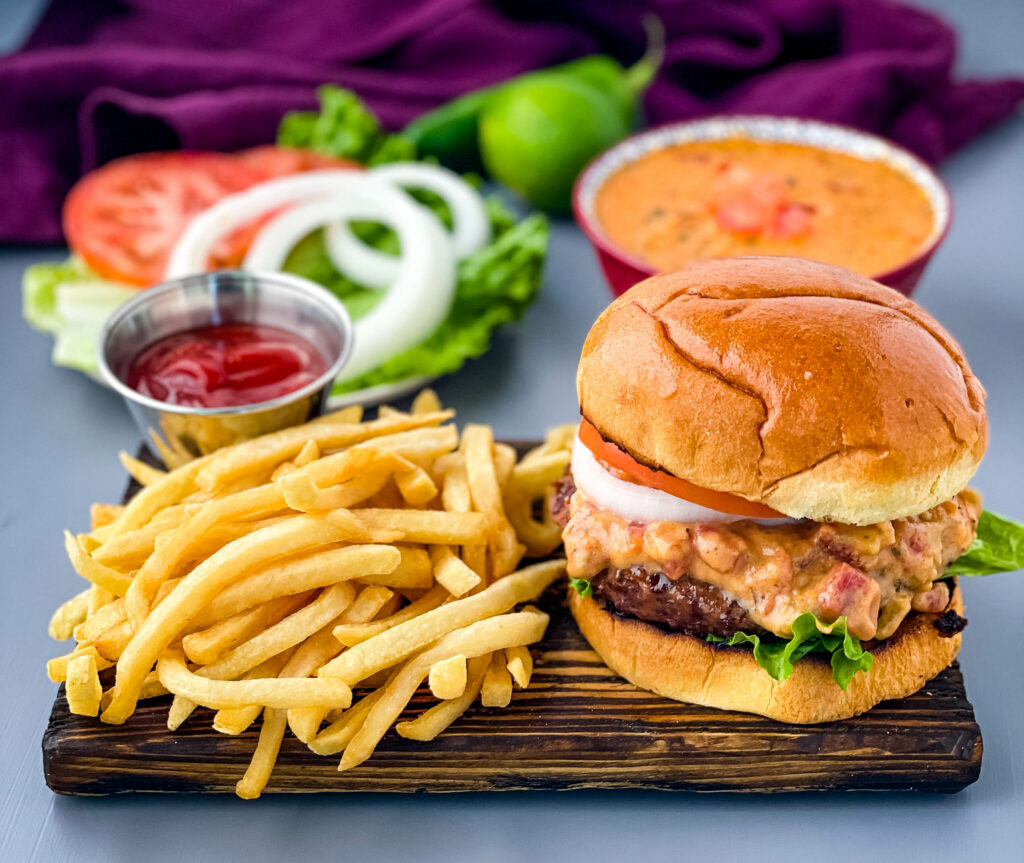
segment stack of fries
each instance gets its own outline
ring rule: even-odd
[[[48,662],[50,679],[64,682],[70,711],[117,724],[129,719],[140,700],[172,693],[167,726],[174,731],[199,705],[214,709],[213,728],[238,735],[263,716],[253,761],[235,789],[241,797],[257,798],[270,777],[286,728],[319,755],[341,754],[340,771],[365,762],[425,679],[439,703],[395,728],[402,737],[427,741],[438,735],[479,697],[485,706],[506,706],[515,685],[527,687],[533,667],[528,646],[542,638],[549,616],[527,604],[564,573],[564,560],[547,561],[515,571],[524,555],[541,557],[556,549],[561,537],[544,504],[545,492],[567,464],[574,427],[554,429],[544,444],[517,462],[515,449],[494,441],[490,427],[470,424],[460,436],[431,391],[422,392],[408,414],[384,407],[376,420],[363,422],[361,409],[351,408],[215,452],[165,472],[122,454],[122,462],[143,488],[126,506],[93,505],[91,533],[65,536],[73,568],[91,585],[59,608],[49,624],[53,638],[78,642],[73,651]],[[98,672],[114,666],[113,686],[104,692]]]

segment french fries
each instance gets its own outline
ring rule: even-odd
[[[504,651],[496,651],[491,657],[491,662],[484,676],[481,691],[481,704],[486,707],[506,707],[510,703],[512,695],[512,678],[506,666]]]
[[[167,727],[177,729],[199,706],[212,711],[215,731],[239,736],[263,716],[251,763],[235,787],[240,798],[257,798],[266,786],[288,730],[319,755],[341,755],[340,770],[365,762],[424,681],[438,703],[397,726],[398,734],[416,740],[433,740],[478,699],[488,706],[507,706],[515,687],[528,687],[534,664],[528,647],[543,636],[548,616],[528,604],[564,573],[564,560],[546,561],[515,571],[524,553],[547,554],[553,549],[550,517],[537,507],[567,462],[572,433],[558,429],[522,461],[484,425],[468,425],[461,437],[433,392],[423,390],[407,413],[389,407],[367,422],[356,407],[196,457],[169,451],[166,471],[122,453],[121,463],[142,488],[125,506],[94,504],[89,534],[64,536],[69,560],[88,585],[56,610],[48,628],[55,640],[75,639],[75,647],[47,664],[49,678],[64,683],[70,711],[118,725],[130,718],[140,700],[171,694]]]
[[[75,657],[69,661],[66,671],[65,691],[69,710],[73,713],[81,715],[96,716],[99,710],[102,690],[98,675],[97,663],[93,654],[86,652]]]
[[[428,679],[428,685],[433,695],[437,698],[443,700],[458,698],[464,693],[467,683],[467,658],[462,654],[456,654],[432,665],[429,670]]]

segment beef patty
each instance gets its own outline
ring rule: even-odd
[[[753,622],[743,607],[717,587],[684,574],[676,579],[669,579],[664,573],[641,566],[633,566],[627,569],[607,569],[590,579],[595,596],[606,601],[618,613],[661,625],[673,630],[705,635],[728,637],[738,631],[757,632],[765,631]],[[569,502],[575,491],[575,485],[568,467],[553,490],[550,507],[553,518],[564,528],[569,516]]]

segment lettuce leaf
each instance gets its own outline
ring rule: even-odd
[[[97,279],[78,258],[72,257],[62,262],[48,262],[31,265],[24,272],[22,282],[22,298],[23,318],[33,327],[44,332],[55,332],[59,329],[61,322],[56,309],[56,289],[59,284],[87,280]]]
[[[578,594],[584,598],[593,597],[593,589],[589,580],[581,578],[576,578],[570,577],[569,582],[571,588],[575,589]]]
[[[31,326],[54,335],[54,348],[50,359],[55,365],[69,367],[88,373],[97,372],[96,350],[102,328],[110,314],[122,303],[136,294],[137,289],[100,278],[75,257],[64,262],[35,264],[26,269],[22,281],[23,316]]]
[[[857,671],[869,671],[873,664],[873,656],[861,647],[859,640],[848,632],[846,617],[842,617],[830,625],[820,623],[812,613],[806,612],[797,617],[792,624],[793,634],[789,641],[773,636],[737,632],[729,640],[709,635],[706,640],[731,646],[752,644],[755,661],[775,680],[786,680],[793,672],[795,663],[811,652],[829,654],[834,680],[844,691]]]
[[[977,534],[966,552],[949,567],[942,577],[950,577],[958,575],[980,576],[1024,569],[1024,525],[986,510],[980,516],[977,528]]]
[[[387,360],[383,365],[359,377],[334,386],[335,395],[422,375],[438,376],[456,371],[468,360],[488,351],[493,330],[499,325],[518,320],[538,292],[549,239],[549,227],[544,217],[536,213],[517,223],[515,217],[499,199],[490,196],[486,203],[492,226],[492,243],[459,262],[454,300],[446,320],[426,341]],[[284,117],[277,136],[280,145],[303,147],[372,164],[416,158],[409,140],[382,132],[378,121],[355,94],[332,85],[319,88],[320,112],[294,112]],[[324,285],[342,300],[354,318],[367,314],[381,298],[381,292],[368,290],[337,272],[327,256],[321,232],[314,232],[298,244],[285,261],[284,270]],[[365,242],[385,252],[398,252],[395,234],[378,224],[356,223],[353,230]],[[414,191],[412,195],[450,227],[452,217],[442,199],[427,192]],[[479,178],[467,175],[466,180],[479,186]]]
[[[290,112],[283,117],[278,130],[277,143],[283,146],[310,149],[332,156],[351,159],[370,165],[396,161],[408,161],[416,158],[415,144],[404,136],[383,132],[377,118],[353,92],[328,83],[317,90],[320,111]]]
[[[442,375],[456,371],[469,359],[480,356],[489,349],[492,331],[501,324],[518,320],[539,289],[541,272],[546,255],[549,234],[546,218],[536,213],[513,226],[488,246],[459,263],[454,302],[445,321],[426,341],[389,359],[376,369],[364,375],[335,386],[334,393],[348,392],[405,379],[417,375]]]

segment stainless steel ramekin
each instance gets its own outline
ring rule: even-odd
[[[122,395],[145,440],[155,447],[170,467],[233,443],[308,420],[322,412],[331,384],[350,356],[353,340],[351,319],[342,303],[324,288],[305,279],[281,273],[220,271],[173,280],[143,291],[117,309],[104,326],[98,348],[98,364],[103,380]],[[244,406],[203,408],[167,404],[143,395],[127,385],[131,364],[145,348],[163,337],[194,328],[222,324],[272,325],[303,337],[321,352],[329,367],[319,378],[302,388],[269,401]]]

